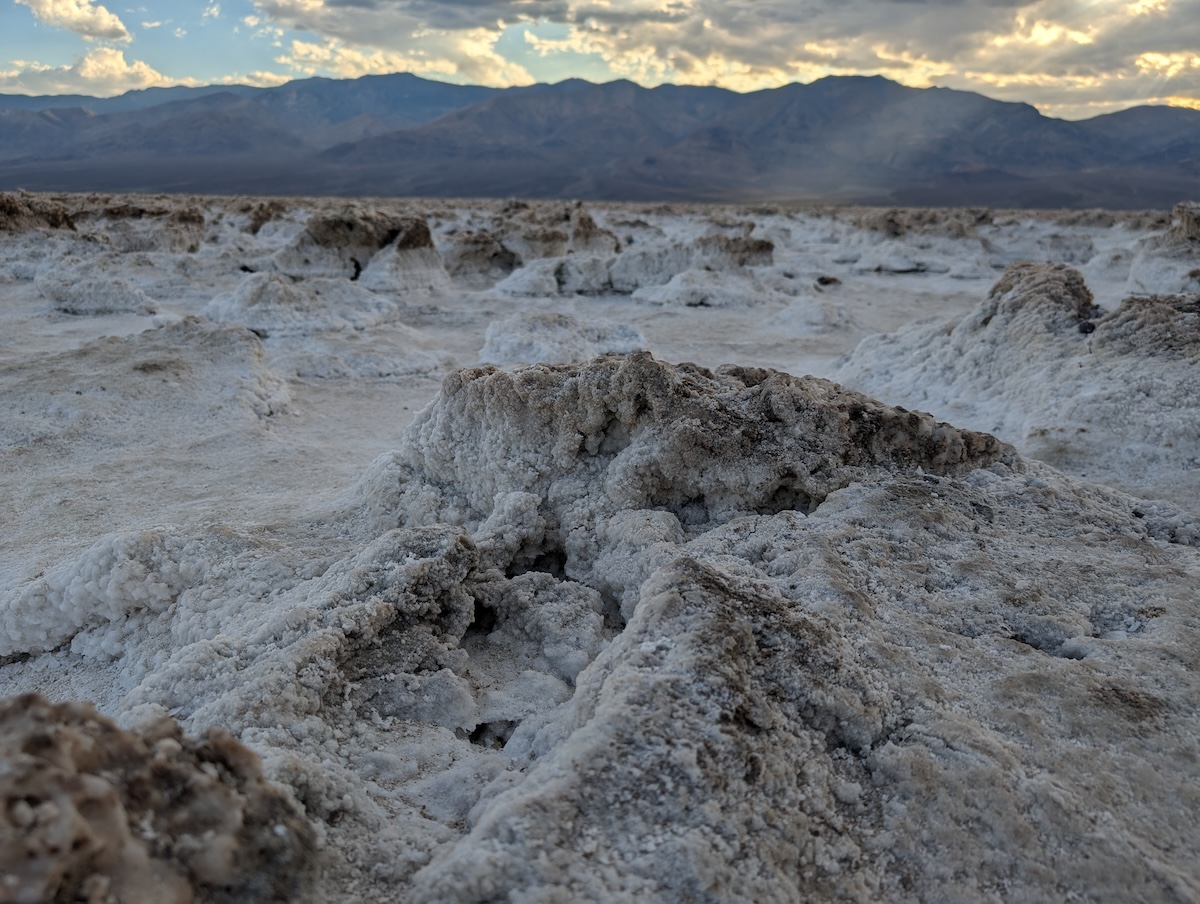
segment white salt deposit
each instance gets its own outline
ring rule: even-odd
[[[1186,215],[812,209],[502,203],[0,196],[0,483],[0,694],[93,701],[103,716],[26,697],[4,703],[4,768],[23,796],[0,817],[0,882],[31,899],[102,894],[204,901],[797,901],[1198,900],[1197,764],[1200,760],[1200,482],[1199,299],[1185,281],[1127,295],[1135,274],[1200,267]],[[54,761],[33,759],[23,738],[54,735]]]

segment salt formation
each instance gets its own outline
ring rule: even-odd
[[[103,272],[106,268],[95,259],[84,259],[66,257],[49,263],[38,271],[36,281],[39,290],[57,312],[79,315],[101,315],[119,313],[152,314],[157,312],[158,306],[141,288],[122,277]]]
[[[86,704],[52,704],[36,694],[0,701],[0,800],[0,899],[16,902],[64,900],[186,902],[264,902],[293,900],[310,878],[315,835],[287,794],[265,781],[256,755],[226,733],[213,730],[203,741],[185,737],[172,719],[159,717],[136,732],[124,731]]]
[[[302,232],[287,246],[274,255],[272,262],[277,271],[292,277],[358,278],[376,255],[396,242],[395,253],[432,250],[428,227],[421,221],[375,210],[348,207],[340,211],[313,215],[307,222]],[[425,263],[427,255],[417,255],[421,263]],[[387,263],[380,262],[384,270],[391,270]]]
[[[0,233],[20,233],[35,229],[64,229],[73,230],[74,226],[66,209],[61,203],[46,200],[35,195],[0,193]]]
[[[313,278],[297,282],[275,273],[255,273],[246,276],[235,290],[216,296],[202,311],[203,315],[217,321],[244,324],[261,337],[270,335],[307,334],[326,329],[364,329],[397,315],[397,305],[346,279]]]
[[[409,218],[400,222],[397,235],[387,247],[375,256],[362,274],[363,285],[370,289],[398,293],[419,292],[426,293],[448,288],[449,282],[441,256],[435,248],[427,223],[421,218]]]
[[[520,263],[519,258],[488,231],[465,229],[454,234],[450,243],[443,251],[444,265],[449,275],[485,284],[490,284],[510,274]]]
[[[150,205],[116,201],[97,210],[82,213],[76,226],[79,230],[102,234],[108,246],[119,253],[156,252],[196,253],[205,239],[207,222],[204,212],[198,206],[154,204]]]
[[[1143,239],[1131,264],[1127,288],[1129,292],[1160,294],[1187,292],[1200,292],[1200,203],[1185,203],[1175,206],[1172,226],[1162,234]]]
[[[914,324],[893,334],[867,338],[836,372],[840,380],[893,402],[925,408],[1011,439],[1022,451],[1072,473],[1140,493],[1169,498],[1200,509],[1200,470],[1196,456],[1200,445],[1200,380],[1188,351],[1197,345],[1196,296],[1129,297],[1107,315],[1098,308],[1080,273],[1067,265],[1024,262],[1010,266],[983,303],[965,317],[939,325]]]
[[[763,286],[751,277],[717,271],[688,269],[674,276],[665,285],[639,288],[631,294],[634,300],[659,305],[689,307],[748,307],[761,302],[766,292]]]
[[[485,343],[479,357],[481,363],[497,365],[582,362],[606,353],[626,354],[644,348],[646,340],[636,328],[628,325],[581,320],[566,314],[553,312],[517,313],[508,318],[490,324],[485,334]]]
[[[180,199],[205,220],[199,249],[150,242],[176,201],[62,198],[73,231],[24,214],[0,248],[0,384],[15,416],[0,420],[0,692],[95,700],[104,738],[162,755],[223,802],[226,768],[180,734],[158,751],[166,713],[192,738],[223,730],[261,757],[261,771],[294,799],[296,821],[254,822],[250,794],[213,808],[215,841],[245,831],[313,864],[312,874],[248,867],[263,883],[220,890],[205,884],[228,852],[137,817],[123,852],[173,839],[166,864],[194,897],[284,897],[301,902],[664,901],[1197,900],[1196,806],[1200,520],[1188,499],[1194,450],[1196,298],[1181,292],[1120,299],[1137,242],[1164,224],[1148,216],[849,211],[496,202]],[[48,309],[34,279],[66,259],[143,289],[161,308],[153,322],[126,311],[72,318]],[[1096,253],[1078,272],[1059,262],[1012,266],[989,295],[954,278],[972,269],[996,279],[983,244],[1051,253]],[[725,307],[644,304],[679,275],[737,293]],[[861,333],[884,331],[843,364],[844,375],[907,411],[801,372],[828,373]],[[882,253],[953,265],[903,273],[860,266]],[[403,281],[421,268],[450,282],[430,296]],[[1170,492],[1170,503],[1123,495],[1115,483]],[[1070,477],[1020,455],[1007,440],[1087,477]],[[29,827],[29,808],[4,804],[0,825]],[[73,766],[84,790],[121,777]],[[103,213],[126,204],[156,213],[118,221]]]
[[[598,226],[593,216],[578,202],[571,212],[569,224],[569,253],[599,257],[610,257],[621,250],[621,243],[614,233]]]

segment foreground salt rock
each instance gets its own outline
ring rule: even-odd
[[[1200,344],[1199,294],[1131,296],[1107,313],[1098,308],[1080,272],[1066,265],[1024,262],[1012,265],[973,312],[947,324],[915,324],[891,334],[867,338],[836,370],[840,381],[898,404],[918,406],[1001,436],[1025,453],[1067,471],[1141,494],[1169,498],[1200,511],[1200,406],[1200,378],[1193,363]]]
[[[308,900],[490,901],[503,894],[528,900],[848,901],[1009,898],[1190,901],[1200,892],[1198,839],[1189,829],[1199,737],[1195,575],[1200,573],[1200,520],[1184,511],[1070,480],[985,434],[965,431],[822,381],[753,368],[670,366],[642,353],[508,372],[485,367],[452,374],[394,451],[380,458],[334,512],[265,543],[214,524],[207,538],[167,532],[126,545],[116,571],[89,571],[56,638],[36,633],[47,607],[3,607],[8,653],[88,669],[117,655],[126,692],[115,707],[128,723],[168,710],[192,732],[222,728],[260,752],[267,775],[289,787],[325,840]],[[127,588],[162,586],[162,593],[142,607]],[[324,562],[298,544],[319,541]]]
[[[186,738],[175,721],[163,716],[134,731],[122,730],[87,704],[52,703],[35,694],[0,700],[0,801],[0,900],[16,902],[55,901],[153,901],[167,904],[203,902],[281,902],[294,900],[309,882],[316,838],[313,830],[286,791],[265,781],[258,756],[227,734],[215,730],[202,739]]]

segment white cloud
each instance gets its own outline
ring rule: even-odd
[[[535,80],[524,68],[505,59],[494,51],[495,36],[483,30],[450,35],[426,32],[418,48],[402,51],[357,48],[335,39],[316,43],[293,40],[289,51],[275,59],[304,75],[323,75],[354,79],[363,75],[406,72],[454,81],[486,82],[496,84],[532,84]]]
[[[942,85],[1035,104],[1056,115],[1083,116],[1102,108],[1195,97],[1192,68],[1157,64],[1158,59],[1200,53],[1195,23],[1200,21],[1200,0],[466,0],[254,0],[257,18],[276,27],[317,35],[284,57],[299,71],[342,74],[393,67],[458,80],[503,85],[528,81],[529,71],[496,53],[496,42],[506,24],[551,23],[567,36],[553,41],[530,35],[529,49],[547,59],[546,71],[563,71],[550,60],[560,53],[587,54],[613,74],[648,85],[664,82],[715,84],[739,90],[754,90],[836,74],[880,74],[912,86]]]
[[[153,29],[160,27],[164,24],[162,21],[141,21],[141,27],[148,30]]]
[[[264,71],[255,71],[250,73],[225,76],[219,80],[219,84],[232,85],[247,85],[255,87],[274,87],[292,80],[292,76]]]
[[[201,15],[205,18],[219,18],[221,14],[221,8],[219,3],[211,3],[208,7],[207,6]]]
[[[122,51],[113,48],[99,47],[90,51],[70,66],[54,67],[32,62],[19,61],[15,63],[19,68],[9,71],[0,71],[0,91],[33,95],[56,94],[82,94],[92,96],[111,96],[135,89],[182,84],[196,85],[196,80],[169,78],[142,61],[127,62]]]
[[[89,0],[15,0],[29,8],[40,21],[75,32],[89,39],[101,38],[123,41],[132,40],[129,31],[120,19],[103,6],[95,5]]]

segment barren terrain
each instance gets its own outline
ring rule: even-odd
[[[1200,898],[1200,410],[1200,208],[1130,212],[346,200],[4,194],[0,206],[0,694],[91,702],[99,712],[21,697],[3,703],[0,900],[133,900],[155,887],[165,900],[234,901],[1194,901]]]

